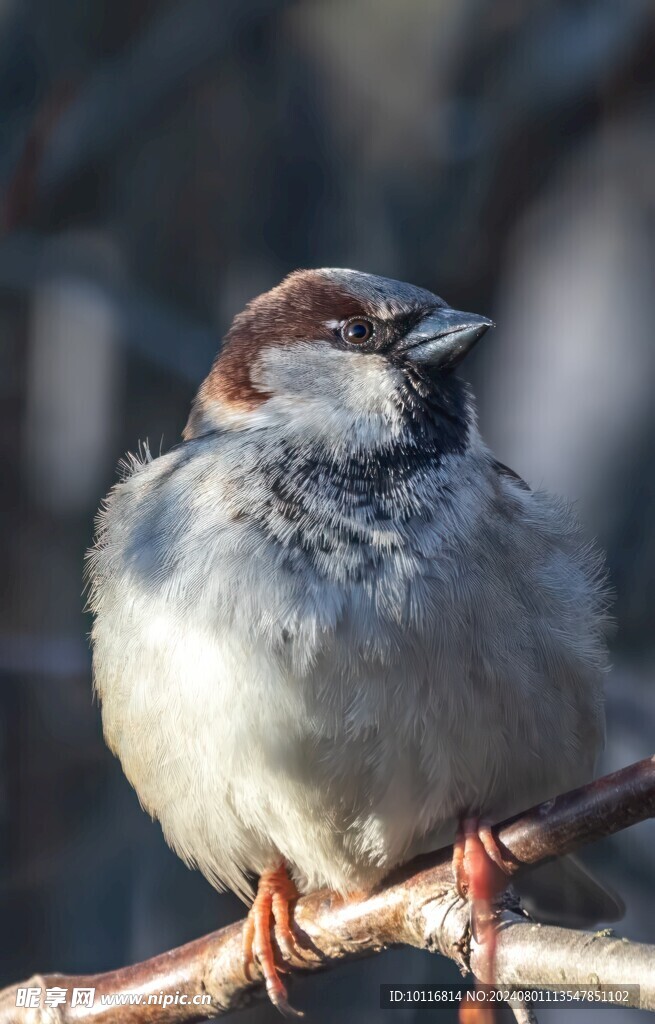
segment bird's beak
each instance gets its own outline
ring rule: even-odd
[[[484,317],[447,308],[439,308],[426,315],[400,342],[396,351],[411,362],[433,368],[448,369],[455,367],[468,353],[489,327],[494,326],[492,321]]]

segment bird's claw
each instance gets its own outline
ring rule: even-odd
[[[242,956],[246,977],[251,978],[251,968],[256,960],[264,977],[267,994],[274,1006],[286,1016],[302,1017],[303,1013],[289,1005],[286,988],[279,975],[285,969],[276,963],[271,932],[284,959],[294,963],[303,959],[291,927],[290,914],[290,902],[298,898],[298,891],[288,875],[285,865],[281,864],[275,869],[263,872],[260,877],[256,896],[248,915],[243,929]]]
[[[478,818],[467,818],[461,823],[453,849],[453,870],[458,895],[469,901],[471,935],[483,952],[481,975],[487,983],[494,984],[495,978],[496,933],[494,911],[494,902],[505,888],[508,872],[489,823]],[[460,1024],[468,1024],[469,1020],[494,1021],[494,1014],[485,1009],[476,1019],[460,1013]]]
[[[478,899],[490,901],[497,897],[505,887],[508,870],[489,823],[478,818],[465,818],[461,824],[454,844],[452,864],[456,888],[460,897],[474,901]]]

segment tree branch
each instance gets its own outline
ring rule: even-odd
[[[104,974],[79,977],[59,975],[38,976],[0,992],[0,1024],[68,1024],[92,1019],[99,1024],[188,1024],[242,1008],[262,996],[261,977],[246,978],[241,961],[241,921],[144,962]],[[376,953],[390,946],[404,944],[439,952],[458,963],[461,969],[480,975],[485,959],[470,935],[468,906],[456,895],[451,867],[452,849],[420,857],[390,875],[383,887],[369,896],[345,901],[324,889],[298,900],[293,918],[305,959],[294,965],[308,971],[327,968],[341,961]],[[655,948],[606,935],[540,926],[507,909],[507,898],[498,933],[496,979],[499,985],[537,985],[545,989],[560,985],[640,985],[640,1008],[655,1009]],[[637,763],[523,813],[493,829],[510,874],[568,852],[655,815],[655,757]],[[55,1008],[30,1009],[15,1006],[17,987],[67,988],[68,1002]],[[95,1006],[69,1005],[73,987],[95,988]],[[174,998],[176,992],[187,995],[187,1005],[144,1005],[149,994],[157,998],[162,991]],[[142,1005],[102,1005],[102,996],[141,993]],[[193,997],[211,996],[211,1005],[189,1005]]]

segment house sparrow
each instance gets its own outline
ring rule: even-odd
[[[287,904],[296,892],[326,885],[341,893],[373,887],[390,869],[421,851],[450,843],[465,816],[497,820],[590,779],[604,734],[601,678],[606,666],[604,635],[606,601],[601,559],[582,539],[569,507],[527,485],[493,457],[479,436],[471,393],[453,371],[491,324],[485,317],[459,312],[423,288],[351,270],[321,269],[293,273],[237,316],[193,405],[181,445],[157,458],[134,458],[104,504],[90,561],[94,677],[108,745],[173,849],[213,884],[253,900],[252,876],[261,878],[246,932],[247,953],[258,957],[273,1001],[285,1007],[285,991],[272,959],[271,924],[284,952],[292,946]]]

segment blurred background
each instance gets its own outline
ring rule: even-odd
[[[0,984],[40,971],[97,972],[147,957],[243,915],[237,899],[215,893],[170,852],[102,742],[99,712],[92,699],[82,572],[96,508],[113,481],[118,457],[147,438],[154,451],[177,443],[193,395],[235,312],[297,266],[348,266],[408,280],[436,291],[457,307],[493,316],[498,325],[465,368],[478,396],[481,429],[498,456],[534,485],[549,487],[576,502],[587,529],[606,548],[617,599],[612,675],[608,682],[608,744],[602,768],[607,771],[653,753],[655,653],[655,403],[655,6],[648,0],[153,0],[0,0],[0,384],[1,402],[0,607]],[[294,984],[291,998],[314,1021],[380,1021],[378,982],[457,980],[450,966],[427,954],[403,950]],[[655,942],[655,832],[652,821],[586,851],[587,861],[622,892],[629,909],[619,931],[636,940]],[[260,1024],[281,1019],[264,1004],[240,1018]],[[393,1018],[403,1024],[426,1016],[398,1010]],[[608,1010],[607,1024],[624,1018]]]

